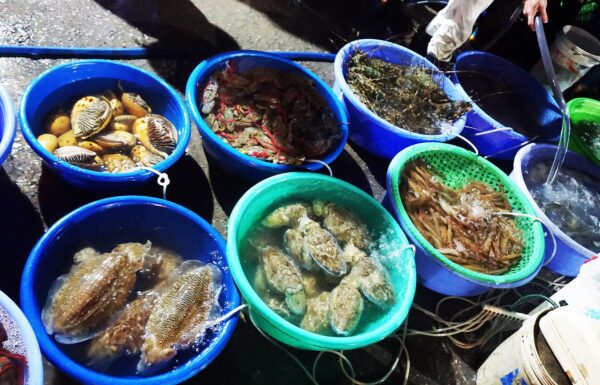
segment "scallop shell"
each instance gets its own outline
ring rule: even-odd
[[[106,149],[113,150],[117,150],[130,148],[136,145],[136,141],[134,135],[128,132],[122,131],[112,131],[108,132],[104,132],[97,135],[93,138],[94,142]]]
[[[219,269],[210,263],[206,265],[199,261],[191,260],[185,262],[171,274],[166,288],[161,294],[148,320],[146,327],[145,339],[141,349],[142,356],[138,366],[138,371],[143,372],[153,365],[165,363],[171,360],[178,350],[186,349],[201,339],[206,329],[209,318],[217,304],[220,287],[221,274]]]
[[[108,125],[112,116],[112,110],[108,101],[104,98],[86,97],[77,102],[74,107],[71,114],[71,122],[75,137],[78,138],[85,139],[98,133]]]
[[[141,143],[145,147],[150,151],[166,158],[169,154],[173,152],[176,146],[178,138],[177,130],[169,120],[160,115],[151,114],[136,120],[133,126],[133,132],[135,136]]]
[[[101,94],[101,98],[102,96],[108,100],[114,117],[118,116],[123,115],[125,111],[123,105],[121,101],[115,93],[111,90],[106,90]]]
[[[122,93],[121,100],[125,109],[129,114],[134,115],[138,117],[143,117],[152,112],[151,108],[145,100],[137,93],[124,91],[119,81],[117,85],[119,89]]]
[[[103,166],[103,161],[97,156],[95,152],[76,146],[66,146],[58,148],[54,151],[54,155],[60,159],[76,166],[80,167],[95,170],[100,170]]]

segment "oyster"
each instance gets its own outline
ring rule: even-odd
[[[301,315],[304,314],[306,307],[306,295],[304,289],[300,270],[288,256],[280,249],[272,246],[268,246],[262,250],[260,256],[265,275],[265,279],[270,287],[277,292],[283,294],[286,302],[291,311],[295,314]]]
[[[300,219],[308,216],[309,213],[307,205],[301,204],[288,204],[290,205],[283,206],[276,209],[267,216],[262,222],[265,227],[272,228],[277,228],[286,226],[295,227],[297,226]]]
[[[220,288],[221,272],[216,266],[193,260],[188,260],[172,273],[167,282],[167,287],[160,295],[155,306],[150,315],[146,326],[145,337],[141,350],[142,356],[138,366],[138,371],[144,371],[150,366],[170,361],[175,355],[178,350],[187,349],[202,338],[213,310],[216,306]]]
[[[321,211],[324,215],[323,222],[323,227],[328,230],[342,243],[351,243],[360,249],[366,249],[370,242],[366,226],[351,212],[333,203],[326,204]]]
[[[119,116],[115,116],[111,121],[109,126],[112,130],[117,131],[122,131],[131,132],[134,122],[139,118],[134,115],[121,115]]]
[[[136,167],[136,163],[132,159],[125,155],[116,153],[114,154],[107,154],[102,157],[103,163],[104,161],[105,170],[111,173],[116,173],[132,171]]]
[[[359,323],[364,309],[364,302],[360,293],[356,287],[356,283],[349,277],[345,277],[337,287],[333,289],[329,297],[329,319],[331,327],[336,334],[343,335],[349,335],[355,330]]]
[[[304,289],[307,298],[313,298],[317,296],[325,290],[325,286],[323,282],[323,275],[319,272],[312,272],[302,271],[302,282]]]
[[[143,336],[145,328],[151,312],[157,300],[158,296],[157,291],[148,291],[143,293],[125,307],[125,308],[113,322],[99,335],[91,341],[86,353],[89,365],[93,366],[107,364],[125,354],[131,355],[139,353],[143,342]]]
[[[302,233],[304,241],[303,251],[304,255],[303,260],[309,256],[326,272],[334,276],[342,276],[348,272],[348,268],[346,263],[342,256],[342,250],[333,235],[328,231],[321,227],[319,223],[312,220],[307,217],[303,217],[299,222],[298,230]]]
[[[173,152],[176,146],[178,135],[177,130],[169,120],[160,115],[151,114],[136,120],[133,126],[133,133],[143,146],[151,152],[166,158],[169,154]]]
[[[311,332],[320,333],[327,331],[329,326],[329,300],[330,292],[323,292],[318,296],[308,300],[306,313],[303,318],[300,324],[300,327]]]
[[[380,263],[372,258],[361,258],[358,262],[352,269],[350,276],[354,278],[357,283],[360,290],[365,297],[370,301],[381,308],[387,308],[395,303],[395,291],[388,273]]]
[[[348,265],[353,266],[357,264],[361,259],[365,258],[369,258],[367,254],[363,251],[355,246],[352,242],[348,242],[344,247],[342,256]]]
[[[158,155],[149,151],[145,147],[141,145],[136,145],[138,146],[133,147],[131,151],[131,158],[137,163],[143,166],[148,167],[152,167],[166,159],[160,155]]]
[[[57,341],[68,344],[80,342],[93,337],[112,315],[122,308],[136,281],[136,273],[142,266],[142,262],[131,257],[128,253],[114,253],[96,254],[89,252],[76,254],[76,258],[79,262],[74,264],[69,273],[58,278],[51,289],[45,306],[42,313],[42,317],[46,331],[50,334],[55,334]]]
[[[55,150],[54,155],[61,160],[62,160],[79,167],[95,170],[100,170],[103,166],[103,162],[101,158],[97,156],[95,152],[76,146],[67,146],[65,147],[61,147]]]
[[[83,139],[87,138],[98,133],[106,127],[112,118],[112,110],[110,104],[105,98],[89,97],[84,97],[77,102],[73,108],[71,115],[71,122],[74,134],[74,137]]]

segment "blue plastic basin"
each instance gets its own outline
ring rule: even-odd
[[[24,137],[32,148],[50,168],[70,184],[90,191],[126,191],[142,184],[155,176],[152,172],[139,170],[131,172],[114,174],[83,169],[60,160],[41,146],[35,138],[46,131],[45,124],[48,115],[60,107],[70,109],[75,101],[82,96],[98,93],[108,89],[115,90],[117,86],[117,80],[121,80],[124,89],[139,93],[149,104],[155,113],[162,115],[169,119],[178,130],[179,137],[176,148],[169,157],[153,168],[163,172],[173,165],[185,152],[190,138],[190,121],[185,105],[175,90],[157,76],[140,68],[127,64],[104,60],[84,60],[71,62],[53,67],[37,77],[29,84],[22,97],[19,108],[19,120]]]
[[[414,133],[387,122],[368,109],[350,89],[346,81],[348,63],[356,51],[366,52],[370,56],[400,65],[430,68],[438,72],[433,75],[451,100],[460,100],[465,98],[456,89],[453,83],[439,72],[437,68],[425,58],[410,50],[401,46],[385,41],[373,39],[365,39],[351,42],[345,45],[337,54],[334,65],[335,79],[334,88],[347,107],[350,118],[350,140],[373,154],[390,159],[403,149],[411,145],[422,142],[445,142],[452,139],[462,132],[467,117],[463,116],[455,121],[448,132],[440,135],[426,135]]]
[[[343,150],[347,140],[348,131],[346,110],[328,86],[315,74],[293,61],[271,54],[255,51],[234,51],[215,56],[199,64],[191,74],[186,87],[186,101],[191,112],[192,117],[199,130],[205,150],[220,163],[220,165],[232,173],[239,175],[249,180],[257,181],[278,174],[291,171],[314,170],[322,169],[323,165],[319,163],[307,163],[304,167],[276,164],[258,159],[241,153],[219,138],[205,122],[198,107],[202,92],[206,83],[214,72],[223,70],[228,62],[232,62],[236,71],[243,72],[256,67],[264,67],[287,71],[310,79],[314,84],[318,93],[325,99],[339,125],[341,138],[333,150],[319,160],[329,164],[337,158]]]
[[[16,124],[15,113],[12,101],[6,90],[0,86],[0,167],[10,153],[16,132]]]
[[[538,136],[537,140],[544,141],[554,141],[558,139],[562,125],[561,114],[558,106],[551,95],[541,84],[525,71],[516,65],[500,57],[489,53],[478,51],[468,51],[462,53],[457,57],[452,78],[460,94],[466,99],[471,100],[461,85],[459,75],[461,71],[473,71],[485,74],[508,85],[526,100],[530,101],[532,119],[537,123],[537,127],[530,128],[531,136],[526,136],[512,130],[503,130],[478,136],[476,134],[498,128],[506,128],[503,124],[493,118],[472,101],[473,109],[467,115],[467,120],[463,135],[471,141],[478,149],[480,154],[498,159],[513,159],[517,151],[527,142]]]
[[[199,348],[179,353],[176,358],[177,366],[163,373],[148,377],[134,376],[136,360],[124,359],[115,362],[110,375],[93,370],[73,359],[71,349],[77,349],[77,345],[59,345],[45,330],[40,316],[51,285],[58,276],[67,272],[73,262],[73,254],[83,247],[92,246],[102,251],[111,250],[117,243],[150,240],[156,245],[169,249],[187,259],[195,259],[216,264],[221,269],[223,286],[219,299],[223,314],[239,305],[240,298],[226,263],[226,247],[223,238],[203,219],[186,208],[161,199],[138,196],[121,196],[97,201],[84,206],[70,213],[55,223],[35,245],[24,268],[21,285],[21,306],[36,335],[43,353],[55,366],[80,382],[92,384],[120,384],[125,385],[162,384],[177,384],[190,378],[205,368],[222,351],[232,334],[237,322],[237,317],[233,317],[214,331],[209,330]]]
[[[556,252],[554,258],[549,261],[554,247],[551,237],[546,237],[545,257],[546,263],[545,267],[552,271],[565,276],[574,277],[578,275],[581,265],[594,255],[595,253],[579,244],[562,231],[559,227],[553,224],[534,200],[525,183],[523,175],[524,171],[541,161],[552,161],[557,150],[557,146],[544,144],[530,144],[520,150],[516,155],[510,176],[525,193],[534,206],[537,216],[541,218],[555,236],[556,242]],[[565,167],[581,171],[597,180],[600,180],[600,169],[596,164],[577,154],[569,151],[564,162]]]

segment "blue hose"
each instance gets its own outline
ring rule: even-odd
[[[163,58],[197,57],[200,50],[180,48],[160,48],[156,47],[146,48],[141,47],[129,48],[97,48],[75,47],[13,46],[0,45],[0,57],[26,57],[38,59],[45,58],[91,58],[124,59]],[[287,59],[298,61],[333,62],[335,59],[335,55],[330,53],[312,52],[292,52],[272,51],[271,53]]]

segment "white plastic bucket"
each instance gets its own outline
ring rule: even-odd
[[[560,88],[563,91],[568,88],[587,73],[592,67],[600,63],[600,41],[591,34],[580,28],[572,26],[565,26],[557,35],[550,49],[550,53]],[[531,73],[537,80],[548,87],[548,82],[541,59],[533,69]]]
[[[480,368],[477,373],[477,385],[506,384],[549,385],[560,385],[551,378],[539,357],[535,342],[535,338],[537,327],[537,322],[540,317],[548,312],[544,311],[533,315],[523,323],[522,327],[501,344],[496,349],[488,358]]]

